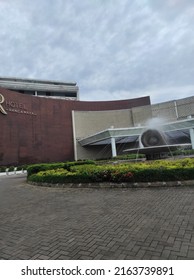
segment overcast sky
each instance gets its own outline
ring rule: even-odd
[[[0,0],[0,76],[66,81],[75,81],[80,86],[80,100],[109,100],[133,98],[150,95],[152,104],[168,100],[177,99],[188,96],[194,95],[194,0],[188,0],[48,0]]]

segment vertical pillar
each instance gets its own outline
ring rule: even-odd
[[[191,128],[189,129],[191,142],[192,148],[193,150],[194,148],[194,128]],[[193,117],[190,115],[186,117],[189,119],[190,119]]]
[[[194,129],[192,128],[188,131],[190,131],[190,137],[191,141],[192,149],[194,149]]]
[[[141,140],[141,136],[140,134],[138,138],[139,146],[138,148],[143,148],[144,147]]]
[[[111,137],[111,147],[112,153],[112,157],[116,157],[117,156],[116,145],[115,138],[113,137]]]
[[[178,121],[179,116],[177,107],[177,103],[178,102],[174,101],[175,111],[176,117]]]
[[[76,161],[78,160],[77,149],[77,143],[78,145],[77,141],[76,136],[75,119],[75,112],[76,111],[72,110],[72,121],[73,133],[73,137],[74,151],[74,160]]]

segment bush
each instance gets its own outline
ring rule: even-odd
[[[174,155],[172,156],[183,155],[194,155],[194,150],[192,149],[178,149],[180,150],[173,151],[168,155],[170,156]]]
[[[33,172],[29,175],[28,180],[36,182],[59,183],[78,183],[101,182],[114,182],[118,183],[123,182],[150,182],[159,181],[194,180],[194,159],[190,158],[186,159],[178,160],[160,160],[147,162],[133,163],[129,163],[114,165],[109,164],[105,165],[96,165],[92,162],[85,164],[87,163],[82,161],[80,165],[79,162],[72,162],[63,164],[61,168],[53,168],[51,170],[45,168],[57,167],[57,164],[53,165],[40,165],[45,170],[39,171],[36,165],[34,168]],[[36,173],[35,170],[38,170]]]
[[[58,169],[61,168],[69,170],[72,166],[81,165],[91,164],[95,164],[95,162],[90,160],[87,160],[83,161],[72,162],[58,163],[48,163],[36,164],[30,165],[27,167],[27,171],[28,177],[41,171],[52,170]]]
[[[17,169],[18,171],[23,170],[27,170],[28,165],[20,165],[22,166],[18,166]]]
[[[36,164],[30,165],[27,167],[27,171],[28,177],[41,171],[44,171],[54,169],[62,168],[64,167],[64,163],[52,163],[46,164],[42,163],[44,164]]]
[[[14,170],[14,166],[10,166],[9,168],[9,172],[15,171]]]
[[[72,167],[71,170],[73,172],[79,172],[77,173],[83,174],[90,177],[92,182],[131,182],[132,180],[133,175],[130,171],[129,169],[129,165],[119,165],[115,166],[108,164],[110,165],[100,166],[82,166]]]
[[[119,155],[113,158],[114,159],[122,160],[135,159],[133,160],[138,159],[145,158],[145,155],[144,154],[140,154],[136,153],[138,154],[131,154]]]
[[[22,165],[20,166],[15,166],[15,167],[13,166],[8,167],[4,166],[0,166],[0,172],[6,172],[6,170],[7,168],[9,172],[15,171],[13,170],[16,168],[17,168],[17,171],[19,171],[23,169],[24,170],[28,169],[27,168],[27,165]]]
[[[173,181],[190,180],[194,179],[194,175],[193,168],[184,168],[186,169],[180,168],[173,168],[175,169],[169,168],[153,169],[149,168],[151,169],[147,169],[137,170],[133,173],[135,182],[149,182],[162,181],[160,182],[167,181]]]
[[[77,161],[69,162],[64,163],[64,168],[70,171],[72,169],[70,168],[74,166],[89,165],[94,165],[96,164],[95,161],[91,160],[85,160],[81,161]]]
[[[117,160],[122,161],[122,160],[125,161],[132,160],[143,159],[147,157],[143,154],[122,154],[124,155],[119,155],[115,157],[111,158],[105,158],[107,159],[101,158],[103,159],[98,159],[95,161],[103,163],[109,162],[113,162]]]
[[[41,171],[36,174],[32,174],[29,178],[29,180],[34,182],[49,183],[54,183],[52,184],[59,183],[78,183],[82,182],[86,183],[90,182],[90,177],[88,176],[84,176],[84,174],[70,172],[64,169],[56,169],[58,170],[53,170]]]
[[[104,170],[100,168],[87,170],[80,172],[79,171],[75,172],[68,171],[63,169],[53,170],[41,171],[36,174],[31,175],[28,179],[31,181],[37,182],[54,183],[79,183],[100,182],[131,182],[132,174],[131,172],[120,172],[113,169],[108,169]]]
[[[0,172],[5,172],[7,167],[3,166],[0,166]]]

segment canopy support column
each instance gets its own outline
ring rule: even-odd
[[[188,131],[190,131],[190,137],[191,141],[192,149],[194,149],[194,129],[192,128]]]
[[[193,150],[194,148],[194,128],[190,128],[189,130],[190,134],[190,138],[192,147]],[[187,117],[187,119],[191,119],[193,117],[191,115]]]
[[[117,156],[116,145],[115,138],[113,137],[111,137],[111,147],[112,153],[112,157],[116,157]]]

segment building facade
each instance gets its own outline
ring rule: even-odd
[[[171,130],[169,134],[171,138],[183,140],[187,142],[191,142],[194,147],[194,134],[193,130],[194,124],[194,97],[192,96],[187,98],[165,102],[157,104],[151,104],[149,96],[126,100],[108,101],[80,101],[78,97],[78,86],[74,83],[62,83],[50,81],[31,80],[4,78],[0,78],[0,125],[1,129],[0,138],[0,165],[18,165],[34,163],[51,162],[57,162],[70,160],[89,159],[106,158],[120,154],[124,151],[136,147],[140,130],[148,125],[150,121],[156,120],[164,121],[170,124]],[[179,127],[180,122],[189,119],[189,121],[184,121],[185,129]],[[74,97],[67,96],[68,91],[74,93]],[[51,94],[44,95],[43,92]],[[59,96],[53,95],[57,92]]]
[[[76,143],[77,139],[74,137],[79,137],[76,130],[86,131],[86,135],[90,134],[92,125],[87,124],[84,119],[81,125],[75,125],[75,120],[77,124],[76,112],[86,112],[90,118],[91,112],[105,112],[107,119],[103,119],[102,126],[107,129],[112,121],[110,120],[117,111],[129,110],[141,106],[150,105],[150,97],[145,97],[127,100],[111,101],[105,101],[93,102],[67,99],[49,98],[44,98],[38,95],[32,95],[25,92],[21,93],[21,86],[14,90],[7,84],[6,86],[1,84],[0,93],[0,125],[1,129],[0,140],[0,165],[17,165],[33,163],[48,162],[55,162],[71,160],[82,158],[91,158],[87,153],[77,154]],[[35,91],[36,88],[31,87],[30,91]],[[127,123],[124,116],[123,120],[127,126]],[[110,112],[110,116],[108,116],[106,112]],[[101,126],[95,128],[101,130]],[[124,125],[121,121],[120,125]],[[91,153],[93,158],[93,150]]]

